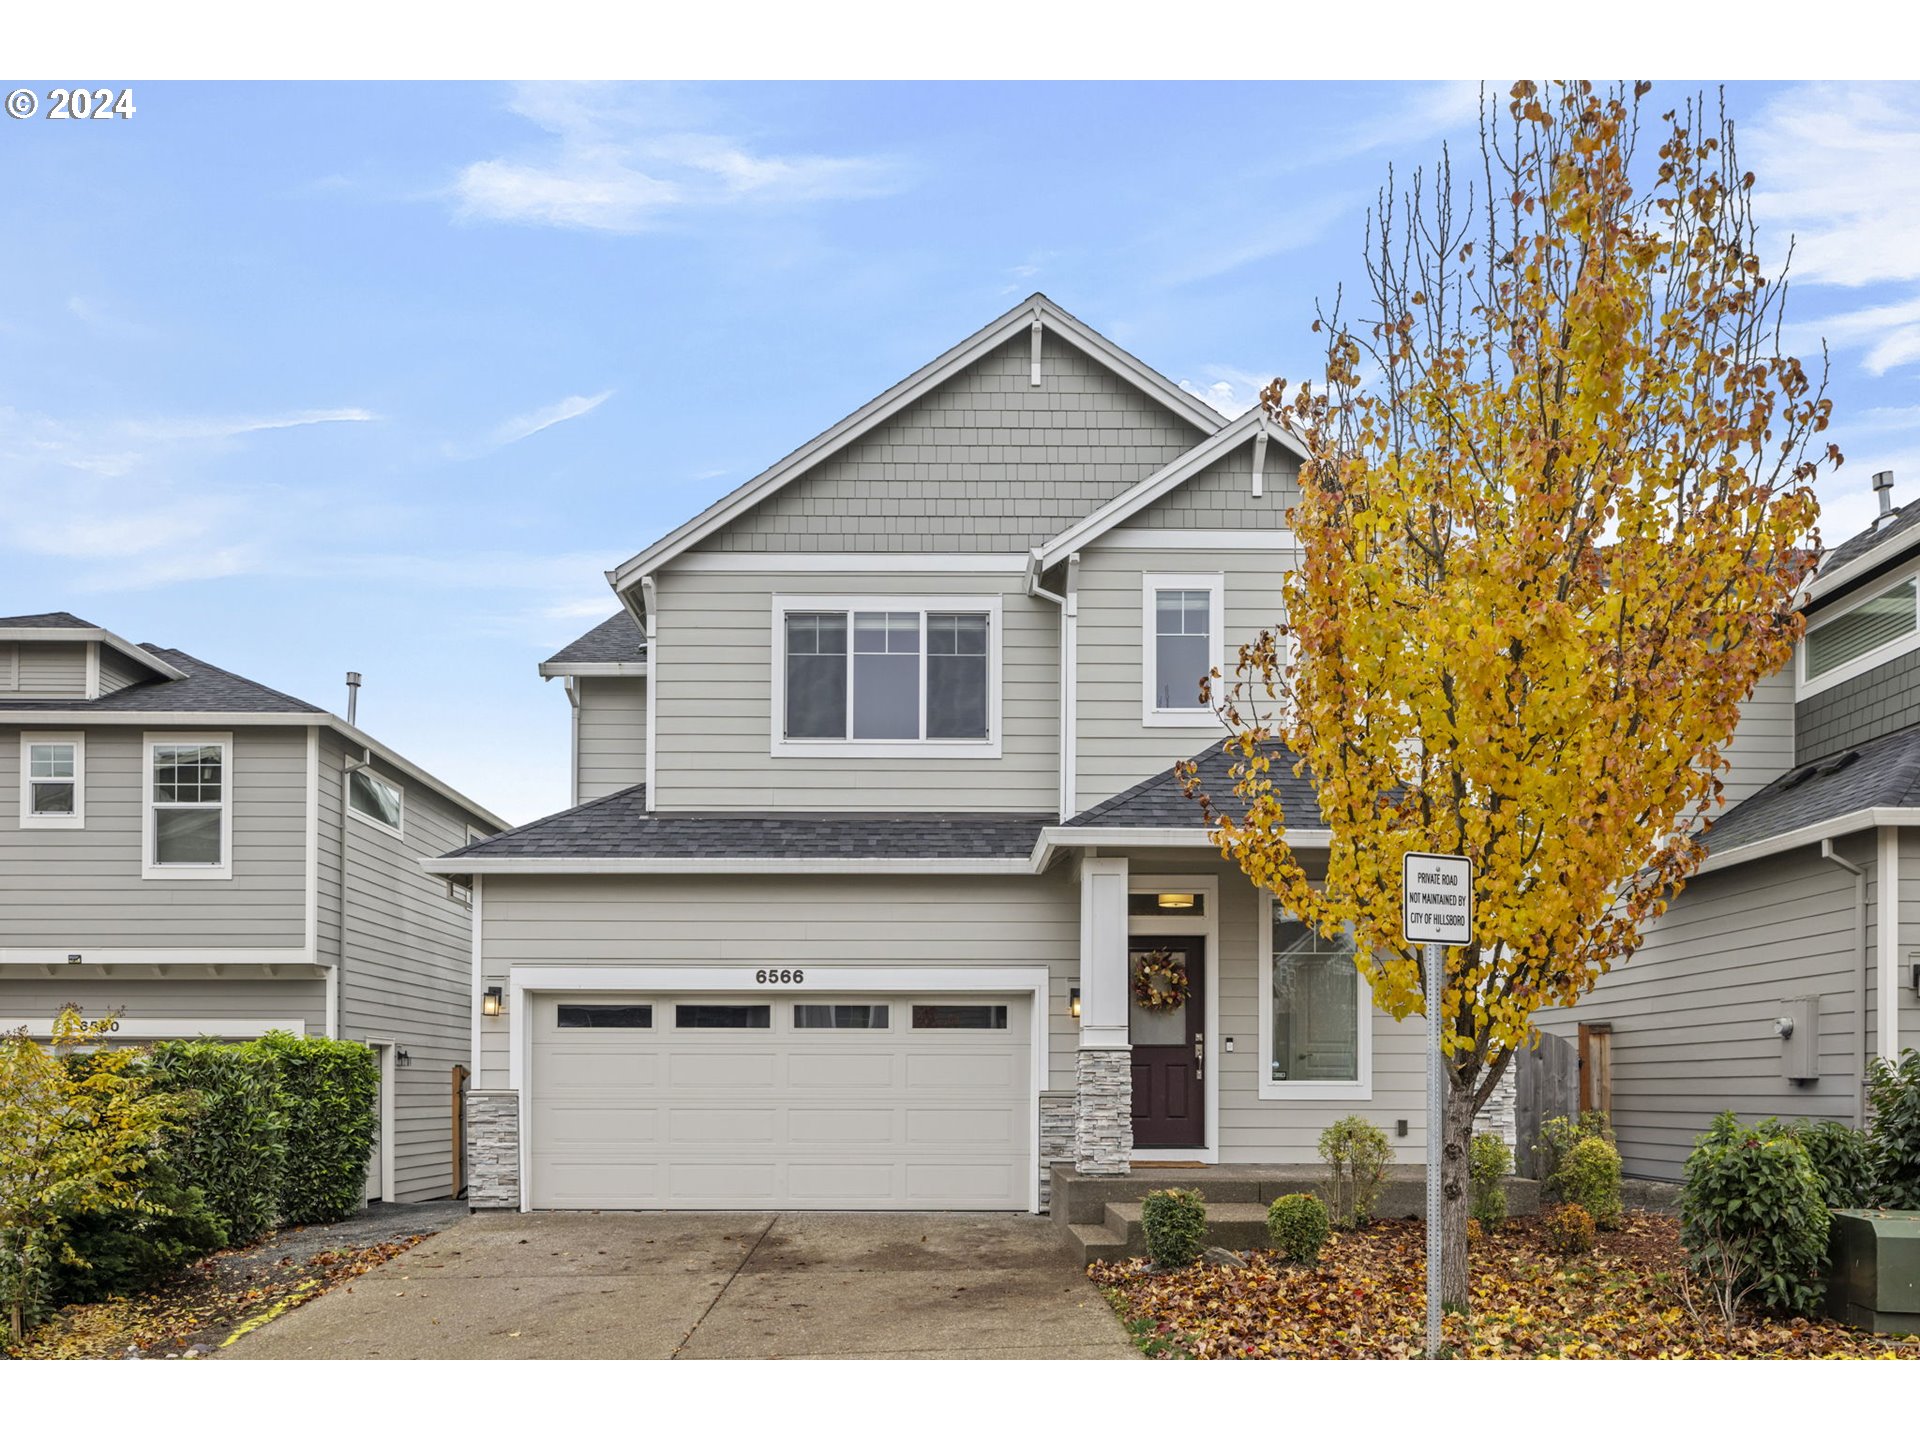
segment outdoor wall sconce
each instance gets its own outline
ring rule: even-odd
[[[1195,908],[1195,895],[1191,893],[1162,893],[1157,896],[1157,907],[1164,910],[1182,910]]]
[[[1078,1019],[1081,1015],[1081,993],[1078,987],[1070,988],[1069,1012],[1071,1017]]]
[[[411,1054],[404,1048],[395,1048],[395,1064],[400,1068],[411,1067]]]
[[[483,991],[482,1014],[488,1017],[498,1017],[503,1011],[503,991],[501,986],[490,986]]]

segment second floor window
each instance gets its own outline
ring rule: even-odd
[[[148,741],[148,782],[146,874],[222,879],[231,874],[230,839],[230,741],[224,737],[180,737]]]
[[[84,757],[82,737],[78,734],[53,735],[22,733],[21,822],[25,828],[78,828],[82,825],[84,810]]]
[[[1869,598],[1833,618],[1817,621],[1807,629],[1804,641],[1804,681],[1815,681],[1860,662],[1892,647],[1895,642],[1914,635],[1920,624],[1920,612],[1916,608],[1916,581],[1910,578]]]
[[[1144,576],[1143,628],[1145,633],[1143,722],[1149,725],[1205,725],[1212,719],[1210,703],[1201,699],[1201,687],[1209,672],[1220,664],[1223,617],[1223,582],[1219,575]]]
[[[871,609],[787,609],[782,613],[784,705],[780,732],[787,741],[911,742],[920,741],[989,741],[992,709],[991,611],[954,608],[900,608],[888,603]]]
[[[399,787],[366,768],[351,771],[348,782],[348,804],[352,812],[398,834],[403,829],[403,792]]]

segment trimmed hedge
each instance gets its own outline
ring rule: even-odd
[[[66,1244],[52,1272],[53,1304],[84,1303],[135,1292],[159,1282],[199,1256],[226,1246],[228,1234],[198,1187],[187,1184],[166,1157],[154,1157],[140,1178],[139,1209],[115,1209],[76,1217],[64,1225],[61,1237]]]
[[[284,1224],[306,1224],[339,1220],[363,1205],[368,1164],[378,1126],[376,1107],[380,1069],[372,1051],[361,1044],[275,1032],[243,1048],[271,1057],[277,1068],[278,1089],[286,1116],[287,1159],[282,1174],[279,1207]]]
[[[246,1244],[273,1227],[280,1211],[287,1150],[288,1121],[279,1089],[279,1067],[274,1057],[252,1046],[199,1040],[164,1042],[153,1047],[149,1063],[159,1088],[194,1095],[194,1110],[168,1148],[183,1185],[199,1188],[209,1209],[223,1224],[228,1244]]]
[[[1149,1257],[1154,1264],[1166,1269],[1181,1268],[1193,1262],[1206,1246],[1206,1207],[1200,1192],[1183,1189],[1168,1189],[1151,1192],[1142,1201],[1142,1223]]]
[[[1291,1261],[1306,1265],[1317,1264],[1320,1253],[1330,1238],[1331,1228],[1329,1213],[1324,1203],[1318,1196],[1305,1193],[1293,1193],[1276,1198],[1269,1207],[1266,1223],[1269,1236],[1275,1246],[1284,1252]]]

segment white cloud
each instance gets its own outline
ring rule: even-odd
[[[1209,378],[1204,384],[1184,379],[1178,381],[1180,388],[1202,400],[1229,418],[1238,417],[1258,403],[1261,393],[1274,377],[1270,374],[1255,373],[1224,366],[1206,366],[1204,372]]]
[[[536,154],[480,160],[462,169],[450,190],[463,219],[634,233],[649,229],[672,210],[735,204],[790,205],[889,194],[904,181],[899,163],[881,156],[770,153],[752,148],[746,141],[698,125],[647,91],[595,85],[535,85],[519,87],[509,108],[548,132],[551,141]]]
[[[133,439],[169,442],[224,441],[255,433],[337,423],[368,423],[379,419],[373,412],[357,407],[300,411],[278,416],[226,418],[194,417],[129,422],[122,428]]]
[[[615,392],[609,389],[590,396],[569,396],[548,406],[508,419],[495,429],[490,438],[494,447],[509,445],[553,426],[582,416],[597,408]]]

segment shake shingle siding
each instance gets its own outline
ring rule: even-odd
[[[1911,651],[1796,704],[1797,754],[1801,762],[1829,755],[1920,722],[1920,651]]]
[[[1270,443],[1263,470],[1262,496],[1252,495],[1252,448],[1250,443],[1221,458],[1159,500],[1120,523],[1122,529],[1281,530],[1288,527],[1287,511],[1299,502],[1298,460],[1278,445]]]
[[[1063,340],[1051,335],[1044,340],[1044,384],[1030,384],[1028,340],[1024,336],[1001,347],[896,416],[814,468],[698,547],[705,550],[864,552],[910,551],[1021,552],[1039,544],[1178,456],[1204,436],[1200,430]]]

